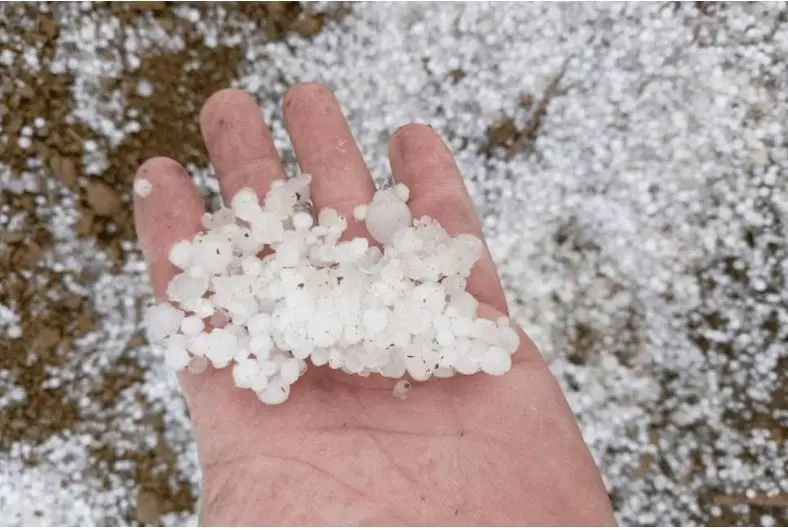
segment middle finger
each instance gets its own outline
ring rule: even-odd
[[[200,115],[200,122],[202,133],[214,167],[218,175],[221,191],[225,204],[229,204],[236,193],[244,187],[250,187],[256,191],[259,199],[262,203],[272,180],[285,178],[285,173],[269,130],[262,117],[261,109],[250,95],[238,89],[224,89],[212,95],[204,105]]]
[[[285,123],[302,171],[312,175],[311,190],[312,200],[317,211],[325,207],[333,208],[346,218],[349,226],[345,237],[365,234],[363,226],[354,221],[352,213],[356,205],[369,202],[376,190],[370,174],[336,99],[327,87],[319,84],[304,83],[293,86],[285,95],[283,105]]]

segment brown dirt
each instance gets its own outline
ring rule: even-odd
[[[506,116],[490,126],[487,133],[487,143],[482,150],[490,157],[495,151],[503,151],[505,157],[509,158],[524,153],[528,154],[532,151],[544,118],[547,113],[548,107],[551,101],[558,93],[559,86],[567,67],[568,59],[548,82],[539,100],[534,104],[533,95],[528,92],[521,94],[519,106],[529,111],[528,119],[522,127],[518,128],[513,118]]]

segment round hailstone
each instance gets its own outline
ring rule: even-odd
[[[297,381],[300,376],[300,367],[298,359],[291,358],[284,361],[280,369],[280,377],[284,383],[291,385]]]
[[[367,204],[360,204],[353,208],[353,216],[356,221],[361,221],[365,220],[367,211]]]
[[[192,248],[191,242],[187,240],[183,240],[176,243],[171,247],[168,258],[171,263],[182,270],[187,270],[191,264]]]
[[[134,191],[139,197],[144,198],[148,197],[152,190],[152,183],[148,180],[143,178],[139,178],[134,181],[133,187]]]
[[[314,343],[305,340],[299,342],[294,346],[292,350],[292,354],[296,359],[300,360],[304,360],[308,358],[312,353],[315,349]]]
[[[409,226],[412,220],[412,215],[410,210],[405,203],[395,199],[389,199],[385,198],[376,201],[374,198],[372,203],[368,205],[365,218],[365,222],[367,229],[375,240],[385,245],[391,243],[394,235],[396,232]]]
[[[251,388],[261,369],[255,360],[247,358],[236,363],[233,368],[233,378],[236,386],[240,388]]]
[[[495,346],[488,348],[486,354],[481,358],[480,365],[481,370],[490,375],[500,376],[505,374],[510,370],[512,365],[510,355],[502,348]]]
[[[338,318],[331,315],[324,315],[316,314],[308,323],[308,335],[310,339],[316,347],[325,348],[329,348],[338,342],[342,335],[342,325]]]
[[[185,317],[181,323],[181,330],[184,335],[191,336],[197,335],[203,331],[205,326],[203,320],[196,316],[191,315],[186,317]]]
[[[498,343],[507,353],[512,354],[519,348],[520,342],[520,338],[517,332],[511,327],[504,327],[499,329],[498,334]]]
[[[196,279],[208,278],[208,274],[204,267],[195,264],[189,267],[188,275]]]
[[[437,356],[436,352],[429,350],[425,350],[419,349],[419,351],[406,354],[404,360],[405,366],[408,372],[415,381],[425,381],[429,379],[436,367],[437,361]]]
[[[299,212],[293,216],[292,222],[295,230],[306,230],[310,229],[313,225],[314,221],[312,217],[309,213],[303,212]]]
[[[191,300],[202,297],[208,288],[209,282],[208,277],[196,278],[186,273],[180,273],[175,275],[168,285],[167,290],[167,295],[171,300],[180,301]]]
[[[215,274],[224,273],[232,260],[233,256],[231,241],[225,236],[217,234],[207,234],[202,237],[200,241],[194,244],[192,250],[194,263],[199,264],[208,274]]]
[[[406,368],[404,360],[404,356],[402,350],[397,348],[390,352],[391,355],[387,363],[381,368],[380,373],[383,377],[395,379],[402,378],[406,372]]]
[[[237,339],[235,335],[225,329],[213,329],[206,337],[206,356],[216,368],[221,368],[227,365],[232,359],[236,352]]]
[[[470,293],[464,291],[450,295],[450,299],[449,303],[457,312],[460,317],[473,318],[476,314],[479,303]]]
[[[236,352],[233,359],[237,364],[243,361],[251,358],[251,352],[247,349],[248,343],[247,339],[247,345],[241,346],[240,343],[242,342],[239,337],[239,348]]]
[[[344,328],[342,339],[347,346],[354,345],[360,342],[364,339],[364,335],[361,329],[356,325],[349,325]]]
[[[406,399],[408,390],[412,387],[411,383],[405,380],[399,380],[395,385],[393,391],[393,396],[402,399]]]
[[[267,245],[281,241],[284,237],[284,229],[280,218],[276,215],[270,212],[263,210],[250,221],[253,239],[260,244]]]
[[[262,335],[270,333],[272,324],[271,315],[264,313],[260,313],[251,317],[246,323],[247,330],[251,336]]]
[[[190,301],[185,302],[184,305],[189,307],[187,308],[194,312],[197,317],[201,318],[208,318],[212,316],[215,312],[215,308],[212,302],[204,298],[197,298],[197,299]]]
[[[254,335],[250,338],[249,343],[249,351],[258,356],[266,354],[271,351],[274,345],[272,340],[270,336],[265,334],[260,334],[258,335]]]
[[[165,358],[168,365],[174,370],[179,371],[185,368],[189,364],[190,358],[187,350],[183,345],[177,344],[170,344],[165,351]]]
[[[470,234],[461,234],[451,239],[451,247],[453,248],[455,257],[459,260],[459,266],[461,271],[466,271],[466,276],[475,262],[480,258],[483,248],[483,244],[479,238]]]
[[[268,376],[264,374],[262,369],[260,369],[257,374],[254,378],[250,387],[251,390],[257,393],[261,392],[263,390],[267,387],[269,380]]]
[[[145,318],[145,323],[149,339],[152,343],[160,343],[171,334],[176,333],[179,328],[184,317],[184,312],[177,309],[166,303],[162,303],[151,307],[146,313]]]
[[[440,366],[433,371],[433,376],[439,378],[448,378],[456,376],[456,371],[450,367],[446,367]]]
[[[258,357],[260,372],[264,377],[271,377],[278,373],[280,366],[277,360],[275,360],[279,357],[275,357],[272,359],[262,359],[262,360]]]
[[[247,227],[240,227],[236,225],[230,225],[236,228],[225,233],[225,235],[229,237],[232,245],[242,256],[253,257],[262,250],[263,245],[254,240],[251,229]]]
[[[317,367],[326,365],[328,363],[330,355],[330,350],[326,348],[316,348],[309,357],[313,365]]]
[[[447,347],[451,345],[454,341],[455,337],[451,330],[447,328],[442,328],[438,330],[436,337],[436,341],[440,347]]]
[[[454,369],[459,373],[465,375],[471,375],[477,373],[479,370],[479,364],[477,361],[466,355],[458,358],[454,365]]]
[[[367,309],[362,315],[362,321],[366,338],[370,339],[381,333],[385,329],[388,322],[388,311],[377,309]]]
[[[258,397],[264,404],[271,405],[278,405],[283,403],[288,399],[290,391],[290,385],[286,383],[280,378],[275,377],[268,381],[264,389],[258,393]]]
[[[255,216],[259,214],[261,210],[256,192],[252,188],[246,187],[238,191],[231,201],[231,207],[236,217],[247,222],[251,221]]]
[[[262,260],[256,256],[252,255],[246,255],[241,261],[241,269],[243,274],[250,277],[254,277],[259,276],[263,272],[264,268]]]

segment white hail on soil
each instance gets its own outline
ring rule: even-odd
[[[788,494],[788,449],[768,428],[736,425],[755,414],[785,428],[786,412],[770,400],[783,385],[786,350],[785,217],[788,211],[786,127],[788,120],[788,29],[781,4],[730,4],[708,14],[689,4],[356,4],[343,23],[329,23],[312,42],[292,36],[287,43],[268,43],[254,27],[219,30],[214,20],[198,21],[202,32],[243,46],[246,59],[236,85],[259,95],[279,146],[293,162],[277,105],[288,83],[323,80],[336,91],[375,175],[387,174],[385,137],[401,124],[415,120],[428,122],[449,139],[483,220],[488,242],[501,271],[514,318],[525,324],[562,383],[614,499],[619,520],[626,524],[698,524],[722,513],[711,495],[719,490],[743,499],[759,494]],[[73,486],[51,490],[51,472],[0,465],[0,523],[83,524],[123,517],[128,484],[79,484],[81,455],[88,449],[76,436],[53,441],[49,460]],[[56,69],[74,74],[75,119],[90,124],[116,145],[127,131],[121,98],[96,99],[99,79],[121,70],[120,59],[99,54],[98,43],[133,39],[123,59],[132,66],[153,49],[178,49],[183,43],[167,36],[151,18],[140,32],[122,32],[117,22],[98,19],[84,26],[74,20],[82,5],[73,3],[62,21]],[[115,357],[139,321],[132,309],[147,292],[141,263],[129,263],[124,274],[111,274],[108,264],[92,263],[103,279],[88,294],[103,301],[102,326],[83,345],[86,359],[104,359],[86,372],[95,376]],[[565,72],[541,122],[532,153],[507,158],[484,149],[488,126],[505,114],[519,127],[532,122],[541,94],[566,61]],[[166,410],[168,439],[180,454],[179,471],[197,481],[188,421],[175,394],[175,380],[163,370],[151,370],[141,388]],[[59,256],[77,270],[92,255],[62,230]],[[17,192],[37,186],[32,174],[16,180],[0,169],[0,188]],[[776,509],[753,522],[786,524],[785,510]],[[117,421],[132,429],[135,404],[130,402]],[[86,155],[91,173],[102,170],[102,152]],[[743,503],[734,512],[741,522],[756,510]],[[207,171],[197,179],[203,189],[217,190]],[[534,97],[530,108],[518,105],[525,91]],[[151,365],[149,348],[138,348],[146,367]],[[74,204],[55,206],[73,218]],[[198,20],[187,5],[178,9]]]

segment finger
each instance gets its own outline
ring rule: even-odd
[[[272,180],[285,178],[286,176],[269,130],[263,119],[261,110],[252,97],[245,92],[237,89],[225,89],[215,93],[205,103],[200,114],[200,126],[213,165],[218,176],[222,195],[225,203],[229,204],[233,196],[243,187],[252,187],[257,193],[261,202],[264,198]]]
[[[201,216],[204,210],[202,198],[184,168],[175,161],[165,157],[156,157],[144,162],[135,175],[135,189],[138,181],[145,180],[150,184],[150,192],[144,197],[137,192],[133,193],[135,224],[140,245],[147,262],[155,296],[160,300],[164,299],[168,282],[179,271],[169,260],[169,252],[172,245],[180,240],[187,239],[191,240],[195,234],[201,230]]]
[[[466,233],[477,235],[484,243],[484,236],[474,207],[452,155],[437,133],[427,125],[411,124],[399,129],[391,138],[389,144],[389,158],[394,179],[410,188],[410,206],[414,216],[429,215],[436,219],[451,235]],[[468,284],[468,291],[478,299],[498,309],[504,313],[508,313],[507,305],[494,263],[485,242],[482,255],[472,271]]]
[[[204,208],[202,198],[184,168],[173,160],[162,156],[146,161],[137,171],[135,182],[145,178],[151,185],[150,193],[145,198],[134,192],[134,212],[136,229],[142,250],[148,264],[151,280],[156,298],[163,301],[167,299],[166,290],[170,279],[180,271],[169,260],[169,251],[173,244],[184,239],[191,239],[202,229],[201,218]],[[194,421],[201,421],[206,417],[210,418],[213,409],[199,400],[209,403],[232,387],[232,383],[223,379],[219,371],[209,370],[196,376],[185,371],[179,373],[181,386]]]
[[[354,221],[352,214],[355,205],[369,202],[375,190],[370,174],[336,99],[329,89],[323,85],[305,83],[292,86],[285,95],[283,104],[284,120],[302,171],[312,174],[311,193],[313,202],[317,210],[326,207],[333,207],[348,220],[348,235],[357,235],[365,232],[362,225]]]

